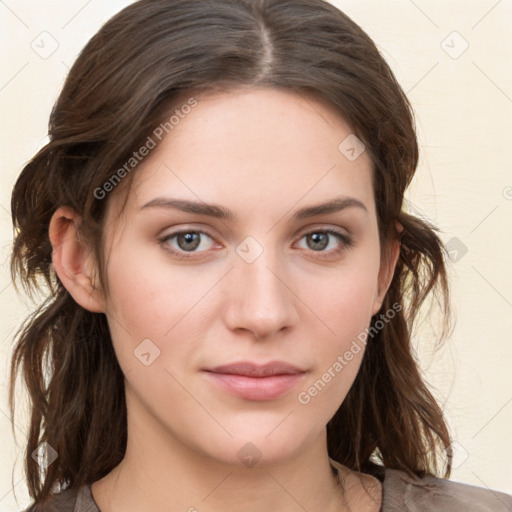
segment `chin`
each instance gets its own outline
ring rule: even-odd
[[[307,445],[319,436],[317,432],[313,432],[309,435],[305,432],[301,432],[298,426],[290,423],[287,427],[283,425],[276,427],[280,422],[275,422],[271,429],[264,425],[253,424],[237,432],[232,432],[233,438],[226,435],[216,439],[211,439],[203,449],[213,458],[226,464],[250,467],[269,465],[282,463],[305,450]],[[213,453],[211,447],[216,447]]]

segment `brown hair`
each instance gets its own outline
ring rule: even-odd
[[[49,221],[57,208],[66,204],[82,217],[81,234],[94,249],[100,269],[100,282],[104,287],[102,224],[108,199],[98,200],[94,193],[137,150],[180,99],[198,91],[227,90],[243,86],[276,87],[321,97],[342,115],[365,145],[374,165],[373,181],[383,258],[389,241],[400,236],[401,249],[393,280],[379,314],[372,317],[372,327],[381,314],[399,303],[401,309],[368,342],[362,366],[346,398],[327,426],[329,456],[351,469],[366,471],[372,459],[412,475],[439,474],[439,451],[449,449],[450,438],[441,410],[422,379],[411,350],[411,333],[421,305],[429,295],[436,297],[443,306],[443,337],[450,322],[450,312],[445,249],[433,225],[402,210],[405,190],[414,175],[419,155],[411,108],[394,75],[367,34],[344,14],[324,0],[142,0],[125,8],[102,27],[83,50],[71,70],[49,119],[49,142],[26,164],[13,189],[12,212],[15,234],[11,265],[13,279],[20,278],[28,293],[44,284],[48,287],[48,296],[19,330],[12,360],[9,402],[13,419],[15,380],[20,369],[30,397],[30,428],[24,457],[29,493],[38,503],[57,489],[97,481],[111,471],[124,457],[127,435],[124,377],[115,355],[105,315],[85,310],[75,302],[52,270],[52,249],[48,234]],[[31,453],[45,440],[59,455],[47,469],[44,479]],[[449,457],[443,476],[449,476],[451,468]],[[399,221],[404,229],[398,235],[394,221]],[[125,178],[122,185],[129,184],[133,173]]]

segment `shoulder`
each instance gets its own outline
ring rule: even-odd
[[[70,488],[55,494],[49,497],[42,503],[37,505],[35,503],[23,512],[100,512],[93,499],[90,486],[84,485],[78,489],[74,488]]]
[[[413,478],[404,472],[386,468],[383,484],[383,512],[397,512],[401,511],[420,512],[465,512],[470,510],[474,512],[512,512],[512,496],[498,491],[430,476]]]

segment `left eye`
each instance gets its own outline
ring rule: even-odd
[[[331,252],[336,253],[352,245],[352,240],[349,236],[337,231],[333,229],[325,229],[323,230],[316,230],[305,234],[301,239],[306,239],[306,244],[309,246],[305,249],[310,249],[314,252]],[[330,244],[333,238],[335,239],[334,244]],[[331,249],[324,250],[330,246],[331,245]]]

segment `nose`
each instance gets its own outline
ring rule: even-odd
[[[299,317],[296,307],[297,299],[293,285],[275,256],[271,255],[269,250],[265,250],[254,262],[250,263],[235,255],[235,267],[230,273],[230,277],[226,318],[227,325],[231,330],[248,331],[258,339],[271,338],[281,331],[294,325]]]

